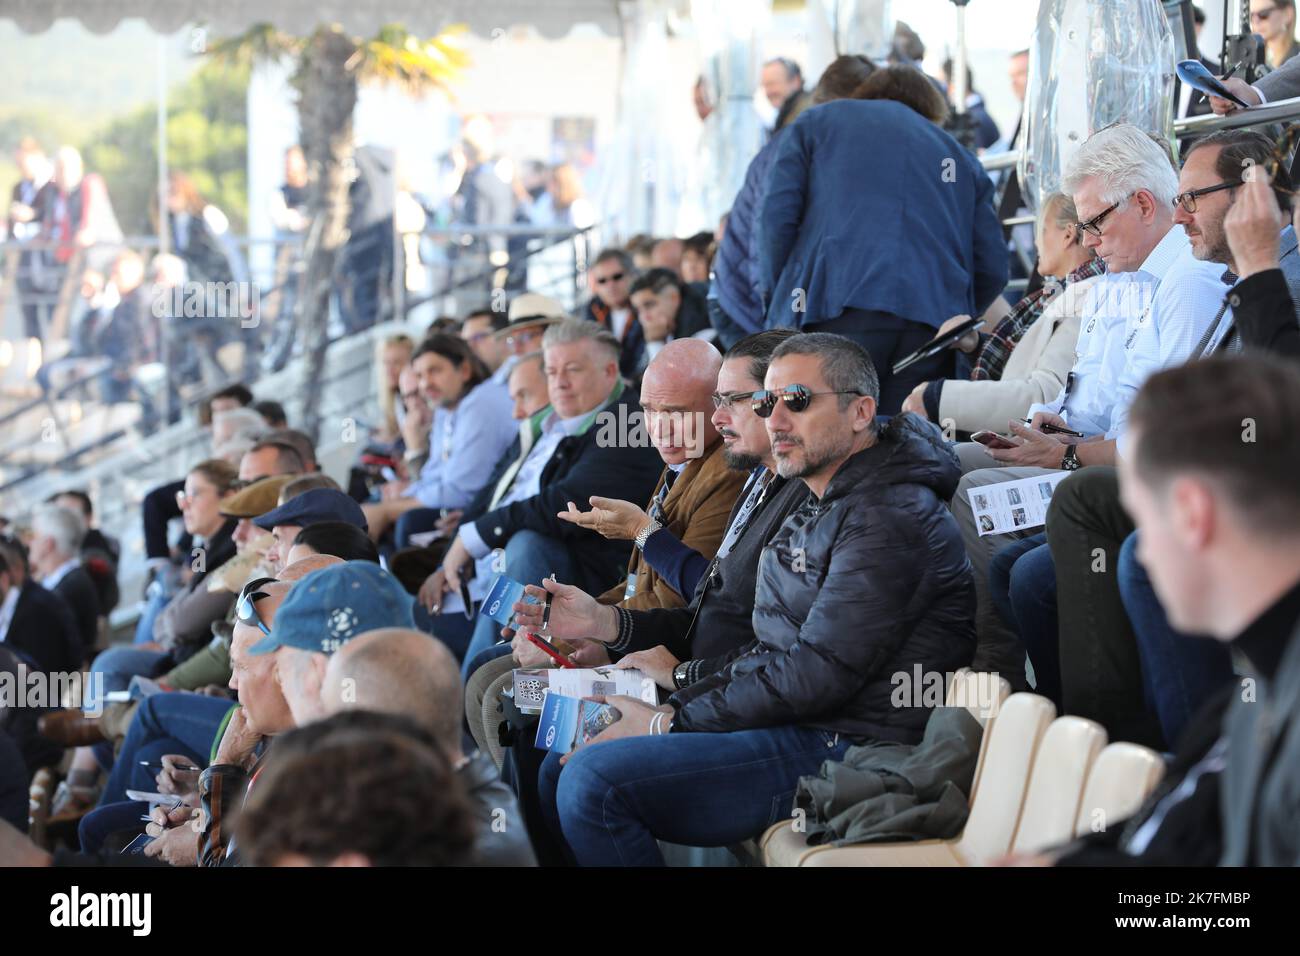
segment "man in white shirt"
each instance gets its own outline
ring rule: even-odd
[[[1112,376],[1116,386],[1100,393],[1101,409],[1076,426],[1060,412],[1070,410],[1073,372],[1055,406],[1031,408],[1032,425],[1008,422],[1014,448],[988,450],[988,456],[1001,466],[970,471],[984,455],[983,450],[961,451],[964,475],[951,504],[975,571],[978,602],[975,668],[1000,671],[1016,686],[1024,680],[1023,648],[992,606],[987,575],[994,555],[1012,540],[1036,530],[981,536],[968,494],[971,489],[1005,481],[1116,461],[1116,443],[1123,431],[1129,403],[1149,373],[1185,360],[1225,306],[1224,265],[1197,260],[1184,230],[1174,226],[1174,202],[1180,186],[1166,146],[1131,124],[1121,124],[1095,132],[1076,154],[1062,176],[1062,189],[1074,198],[1086,244],[1106,261],[1109,274],[1132,273],[1129,290],[1107,305],[1122,312],[1125,334],[1121,349],[1112,340],[1103,353],[1097,376]],[[1042,431],[1043,424],[1084,432],[1083,440],[1067,445],[1064,435]],[[1109,398],[1109,416],[1103,413]]]

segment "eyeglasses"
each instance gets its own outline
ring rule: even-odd
[[[531,329],[507,336],[505,340],[508,347],[514,347],[517,345],[524,345],[541,337],[543,333],[539,330]]]
[[[490,337],[494,334],[492,330],[487,330],[472,334],[466,337],[465,340],[468,344],[473,345],[485,339]]]
[[[1174,197],[1173,205],[1182,207],[1185,212],[1192,214],[1197,211],[1197,199],[1202,196],[1243,185],[1241,180],[1222,182],[1212,186],[1187,191]]]
[[[758,394],[758,391],[745,392],[713,393],[711,397],[715,409],[730,408],[733,404],[750,400],[754,396]]]
[[[626,272],[619,272],[603,278],[599,278],[595,280],[595,284],[602,286],[610,282],[615,282],[623,280],[626,276]]]
[[[248,582],[241,591],[236,604],[236,618],[238,622],[246,625],[256,627],[265,634],[269,636],[271,631],[261,618],[256,609],[255,603],[257,599],[268,596],[267,592],[259,590],[264,585],[277,582],[278,578],[264,577]]]
[[[1136,193],[1131,193],[1124,199],[1116,202],[1106,209],[1097,215],[1086,221],[1077,223],[1080,229],[1096,237],[1100,238],[1102,234],[1100,226],[1107,216],[1108,216],[1124,202],[1131,198]]]
[[[195,500],[209,489],[201,488],[193,492],[189,492],[183,489],[176,492],[175,499],[178,506],[183,507],[190,502]]]
[[[762,390],[752,393],[752,409],[761,418],[769,418],[775,409],[778,400],[783,401],[790,412],[799,413],[807,409],[813,398],[822,395],[834,395],[849,394],[863,396],[863,392],[859,390],[850,390],[830,391],[817,393],[800,384],[793,384],[778,390]]]

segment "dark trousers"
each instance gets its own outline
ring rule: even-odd
[[[1137,558],[1137,535],[1136,531],[1128,537],[1121,548],[1118,573],[1119,590],[1136,635],[1147,700],[1157,714],[1165,740],[1171,746],[1176,746],[1184,731],[1205,701],[1233,679],[1231,656],[1226,646],[1212,638],[1187,636],[1172,629],[1145,570]]]
[[[834,319],[806,325],[800,330],[806,332],[828,332],[844,336],[862,346],[871,356],[880,384],[880,398],[877,411],[881,415],[891,416],[899,413],[903,402],[913,389],[922,382],[951,377],[953,354],[950,349],[910,366],[897,375],[892,372],[893,365],[935,337],[937,329],[929,325],[901,318],[889,313],[849,308]]]
[[[1127,740],[1163,749],[1164,741],[1157,718],[1144,696],[1142,664],[1134,631],[1122,600],[1118,580],[1120,548],[1135,527],[1120,502],[1116,468],[1096,466],[1085,468],[1064,479],[1057,487],[1046,520],[1048,540],[1056,569],[1059,628],[1059,653],[1062,699],[1066,712],[1098,721],[1108,730],[1111,740]]]
[[[1050,699],[1061,709],[1061,694],[1055,566],[1044,533],[1012,542],[998,552],[991,563],[989,585],[993,606],[1006,625],[1016,632],[1028,655],[1033,671],[1035,692]]]

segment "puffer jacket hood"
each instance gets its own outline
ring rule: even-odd
[[[877,485],[916,484],[931,488],[940,499],[949,500],[955,492],[961,476],[960,462],[951,444],[944,440],[941,432],[934,424],[913,414],[905,413],[894,417],[882,427],[876,444],[848,460],[831,480],[822,499],[824,503],[846,494],[865,479]]]
[[[944,676],[970,663],[975,648],[973,575],[958,528],[946,504],[961,476],[957,458],[934,425],[907,413],[888,422],[874,445],[850,457],[834,476],[821,499],[811,497],[788,517],[760,555],[752,621],[756,639],[725,668],[677,693],[672,700],[678,711],[673,730],[719,732],[782,725],[810,727],[860,740],[920,741],[930,710],[918,683],[928,683],[934,674]]]

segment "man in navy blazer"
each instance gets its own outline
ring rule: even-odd
[[[1007,253],[994,206],[994,187],[976,158],[937,125],[946,109],[933,89],[912,83],[911,68],[895,67],[873,73],[856,95],[862,97],[868,86],[880,88],[873,95],[889,98],[838,100],[808,109],[782,136],[760,215],[759,272],[767,308],[766,325],[842,334],[867,348],[881,377],[880,414],[897,414],[910,388],[940,372],[945,356],[917,363],[896,377],[891,371],[897,361],[932,338],[940,325],[956,314],[981,315],[1007,283]]]

